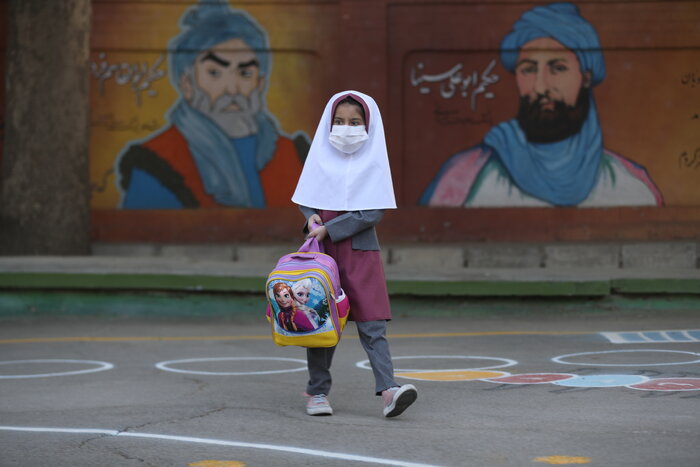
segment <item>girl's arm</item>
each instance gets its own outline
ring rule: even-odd
[[[384,210],[364,210],[360,211],[354,211],[343,214],[331,220],[324,224],[331,239],[334,243],[353,236],[358,233],[373,227],[382,219]]]
[[[313,214],[317,214],[315,209],[308,207],[300,205],[299,204],[299,208],[302,213],[307,221]]]

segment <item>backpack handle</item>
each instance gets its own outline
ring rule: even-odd
[[[315,237],[309,237],[299,249],[298,252],[323,252],[322,246]],[[312,226],[312,231],[321,226],[313,222]]]

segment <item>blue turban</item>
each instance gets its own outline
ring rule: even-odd
[[[526,43],[532,40],[544,37],[552,38],[560,43],[575,53],[579,61],[582,72],[591,71],[592,85],[598,85],[605,77],[605,67],[603,55],[597,33],[591,24],[581,16],[577,6],[571,3],[554,3],[544,6],[536,7],[524,13],[519,20],[514,23],[513,30],[502,40],[500,48],[500,56],[503,67],[514,73],[520,48]]]
[[[269,47],[265,31],[258,25],[256,21],[245,12],[230,8],[226,0],[200,0],[199,4],[188,9],[181,19],[180,24],[182,32],[171,40],[169,46],[171,79],[174,85],[179,89],[180,78],[187,68],[191,67],[198,54],[223,42],[233,39],[240,39],[244,42],[255,52],[259,62],[261,75],[266,77],[270,66]]]

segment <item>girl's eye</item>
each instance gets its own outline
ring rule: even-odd
[[[215,69],[209,69],[211,70],[207,70],[208,75],[214,78],[218,78],[221,74],[221,73],[219,70]]]

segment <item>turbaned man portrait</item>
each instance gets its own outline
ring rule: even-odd
[[[169,46],[169,77],[180,96],[167,115],[169,125],[143,140],[129,143],[116,160],[117,183],[122,195],[120,205],[121,209],[172,209],[221,207],[258,208],[293,205],[290,200],[309,145],[308,137],[299,131],[294,139],[281,134],[275,119],[266,109],[265,97],[272,61],[266,33],[247,12],[231,8],[227,1],[203,0],[187,10],[180,21],[181,33],[171,40]]]
[[[561,206],[591,207],[606,206],[662,206],[664,201],[661,194],[643,166],[604,147],[602,133],[592,89],[604,80],[606,74],[604,59],[598,36],[593,26],[581,16],[577,6],[571,3],[553,3],[526,11],[500,43],[500,59],[504,68],[515,75],[520,101],[516,118],[499,124],[488,131],[481,144],[453,155],[443,165],[420,199],[418,204],[428,206],[502,207],[538,207]]]

